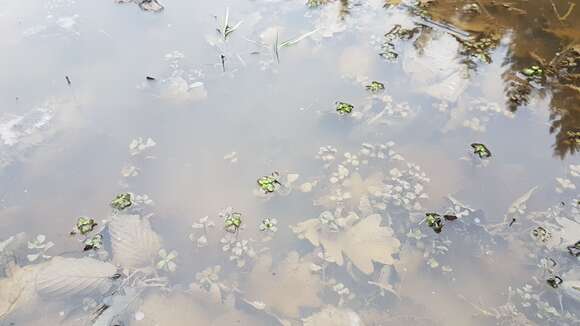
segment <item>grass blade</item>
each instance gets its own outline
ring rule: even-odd
[[[315,30],[308,32],[294,39],[288,40],[280,44],[280,47],[287,47],[295,44],[299,42],[312,35],[318,31],[318,29],[315,29]]]

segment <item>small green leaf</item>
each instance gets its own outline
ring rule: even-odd
[[[77,232],[81,234],[81,235],[85,235],[90,232],[93,231],[94,227],[98,225],[94,220],[94,219],[87,217],[79,217],[77,222],[75,228],[71,234],[76,234]]]
[[[90,250],[94,250],[102,248],[103,244],[103,238],[101,234],[97,234],[91,238],[87,239],[84,243],[85,246],[83,250],[86,251]]]
[[[374,93],[384,90],[385,88],[384,84],[377,81],[372,81],[371,84],[368,85],[367,84],[366,89]]]
[[[342,102],[337,102],[336,105],[336,111],[340,114],[344,115],[345,114],[349,114],[353,112],[354,106],[348,103]]]
[[[481,158],[488,158],[492,156],[491,152],[490,151],[484,144],[478,143],[477,143],[470,144],[474,151],[474,154],[478,155]]]
[[[111,202],[111,206],[116,209],[118,210],[122,210],[132,205],[132,195],[129,193],[122,193],[118,195],[117,195],[113,201]]]

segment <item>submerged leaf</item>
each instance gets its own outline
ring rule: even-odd
[[[400,243],[394,236],[393,230],[387,226],[381,226],[381,216],[377,214],[369,216],[341,232],[330,232],[323,229],[322,224],[319,219],[313,219],[305,221],[292,228],[299,236],[308,240],[315,246],[321,245],[324,249],[325,258],[342,266],[344,262],[343,257],[343,253],[351,260],[356,267],[366,274],[371,274],[374,270],[373,261],[379,262],[388,265],[394,264],[395,259],[391,256],[399,251]]]
[[[137,299],[141,293],[142,289],[129,288],[124,288],[124,294],[116,294],[110,297],[110,302],[106,305],[101,306],[98,310],[93,317],[93,322],[92,326],[111,326],[114,320],[117,316],[121,315],[126,312]]]
[[[339,309],[333,306],[327,306],[322,310],[306,318],[302,319],[305,326],[364,326],[363,322],[357,313],[349,309]]]
[[[311,270],[311,264],[301,259],[298,253],[290,252],[286,259],[273,267],[271,256],[261,256],[250,274],[245,291],[248,301],[260,301],[264,303],[267,311],[283,316],[297,318],[300,314],[300,308],[306,307],[313,308],[320,306],[321,304],[318,294],[322,287],[319,278]]]
[[[38,274],[36,281],[36,289],[41,296],[52,297],[59,297],[63,298],[77,295],[82,296],[94,293],[102,294],[109,290],[117,273],[117,268],[112,264],[87,257],[81,258],[71,258],[55,257],[43,265]]]
[[[158,235],[152,229],[148,220],[137,215],[118,215],[114,216],[109,226],[109,230],[111,237],[113,258],[114,262],[126,268],[133,269],[154,266],[161,246],[161,241]]]
[[[9,276],[8,278],[0,279],[0,321],[9,314],[23,307],[31,305],[38,298],[35,286],[35,280],[41,265],[29,265],[22,268],[15,266],[11,266]]]

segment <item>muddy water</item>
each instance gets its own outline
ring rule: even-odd
[[[571,1],[544,1],[534,7],[523,1],[504,3],[491,2],[423,1],[417,4],[394,1],[309,1],[196,2],[166,1],[161,12],[144,11],[135,3],[86,3],[69,0],[2,2],[0,9],[1,50],[0,113],[0,245],[0,325],[401,325],[576,325],[580,311],[578,261],[570,247],[580,240],[579,196],[580,178],[579,144],[578,39],[579,8]],[[70,234],[80,216],[93,218],[98,225],[88,234]],[[130,193],[132,205],[119,211],[109,203],[120,193]],[[439,213],[444,228],[437,234],[425,219],[425,213]],[[473,153],[472,143],[483,143],[492,155],[483,159]],[[102,247],[83,251],[84,242],[101,233]],[[273,174],[272,191],[260,189],[256,179]],[[337,102],[354,105],[351,113],[338,114]],[[532,76],[522,72],[537,64],[542,72]],[[385,89],[369,90],[372,80],[382,83]]]

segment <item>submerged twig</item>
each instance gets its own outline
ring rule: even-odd
[[[550,0],[552,7],[558,20],[563,21],[567,19],[568,17],[572,12],[576,4],[571,2],[569,2],[569,6],[567,11],[566,12],[563,16],[560,15],[558,10],[553,0]]]

